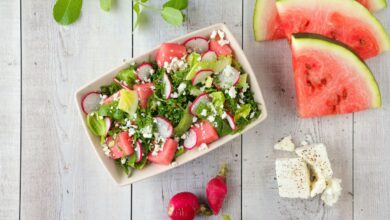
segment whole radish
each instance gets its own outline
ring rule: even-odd
[[[180,192],[182,193],[178,193],[172,197],[169,203],[168,210],[168,214],[171,220],[192,220],[195,218],[196,214],[211,215],[210,210],[208,210],[205,206],[200,204],[198,199],[197,196],[192,193],[188,192]]]
[[[225,163],[224,165],[222,165],[217,176],[210,180],[207,185],[206,190],[206,194],[208,201],[210,207],[216,216],[219,212],[223,204],[225,197],[227,196],[228,190],[226,182],[226,176],[228,171],[227,166]]]

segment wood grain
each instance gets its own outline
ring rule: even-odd
[[[21,205],[21,219],[130,219],[131,205],[130,187],[119,188],[111,179],[100,164],[83,131],[75,105],[73,96],[76,89],[120,63],[123,58],[131,57],[131,27],[132,23],[131,10],[131,3],[127,1],[120,1],[110,15],[100,10],[98,1],[84,1],[81,19],[73,25],[64,27],[55,23],[52,17],[52,5],[44,1],[23,1],[22,7],[23,21],[23,99],[22,172]]]
[[[383,105],[381,109],[363,112],[354,114],[354,198],[354,215],[355,219],[388,219],[390,215],[390,194],[389,190],[390,186],[390,174],[389,170],[390,156],[390,140],[388,136],[390,132],[390,54],[387,53],[369,60],[367,63],[375,76],[381,91]],[[390,30],[390,9],[388,8],[375,14],[384,25],[387,30]]]
[[[290,50],[285,40],[258,43],[254,41],[252,30],[252,20],[254,0],[244,0],[244,50],[256,73],[264,96],[269,115],[266,121],[244,135],[243,148],[243,219],[352,219],[352,115],[329,117],[318,119],[301,119],[296,116],[293,76]],[[328,151],[334,171],[334,176],[342,179],[343,194],[336,206],[331,208],[324,206],[319,197],[308,200],[284,199],[279,197],[274,168],[275,158],[292,157],[296,155],[273,150],[273,145],[281,138],[290,134],[294,137],[295,144],[299,144],[304,139],[306,134],[311,135],[315,142],[324,142],[328,147]]]
[[[0,112],[0,117],[4,120],[1,120],[0,125],[2,129],[0,133],[0,139],[2,142],[2,146],[0,149],[0,219],[19,219],[19,212],[20,160],[20,96],[21,94],[20,83],[20,12],[19,1],[2,1],[0,4],[0,19],[1,23],[0,28],[0,69],[1,73],[0,82],[0,95],[2,98],[2,106]]]
[[[171,197],[175,194],[182,191],[189,191],[199,195],[202,200],[205,201],[205,187],[209,179],[216,175],[219,165],[223,163],[228,163],[231,170],[228,182],[229,188],[229,196],[221,212],[230,215],[232,219],[241,219],[241,140],[238,138],[233,141],[201,158],[168,172],[133,185],[133,215],[132,219],[163,219],[167,218],[167,206]],[[187,11],[188,21],[184,27],[176,28],[171,27],[166,24],[157,16],[149,14],[151,19],[148,25],[143,28],[136,31],[134,35],[134,49],[135,55],[142,53],[153,47],[158,45],[162,42],[192,31],[215,23],[224,22],[240,42],[242,35],[242,1],[228,1],[218,0],[216,1],[190,1],[189,10]],[[212,13],[205,15],[205,9],[211,9]],[[216,216],[206,219],[220,219],[220,216]],[[156,1],[155,5],[161,5],[163,1]],[[143,207],[150,207],[147,213]]]

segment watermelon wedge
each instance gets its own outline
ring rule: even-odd
[[[253,17],[253,27],[255,39],[257,41],[271,40],[285,38],[285,34],[283,29],[275,2],[277,0],[256,0]],[[387,6],[386,0],[356,0],[361,4],[371,11],[377,11],[386,8]],[[343,0],[348,1],[350,0]]]
[[[349,0],[295,0],[278,0],[276,4],[283,29],[289,39],[292,34],[305,32],[310,33],[320,34],[341,42],[352,48],[361,58],[366,59],[377,55],[385,51],[390,50],[390,37],[379,21],[365,8],[360,4],[355,1]]]
[[[379,89],[375,79],[368,67],[365,64],[357,55],[345,46],[337,42],[319,35],[307,34],[296,34],[292,36],[292,45],[294,76],[297,100],[297,107],[299,116],[304,117],[317,117],[326,115],[350,113],[364,110],[381,106],[381,97]]]

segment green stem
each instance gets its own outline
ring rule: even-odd
[[[132,1],[141,5],[141,6],[147,9],[155,11],[162,11],[162,9],[160,8],[156,8],[145,4],[140,1],[134,0]]]
[[[226,177],[228,172],[228,169],[227,164],[222,164],[224,165],[221,165],[218,175],[219,176]]]

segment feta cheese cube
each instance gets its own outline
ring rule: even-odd
[[[309,170],[305,162],[300,158],[287,158],[285,159],[277,159],[275,162],[277,182],[278,183],[279,193],[280,197],[293,198],[310,198],[310,177]]]
[[[295,144],[292,141],[292,137],[293,136],[289,135],[283,138],[274,145],[274,149],[276,150],[280,150],[293,152],[295,148]]]
[[[332,177],[333,173],[330,162],[328,158],[328,157],[325,145],[321,143],[317,144],[313,144],[300,147],[295,150],[296,154],[302,158],[313,170],[318,178],[319,180],[321,177],[326,179]]]

